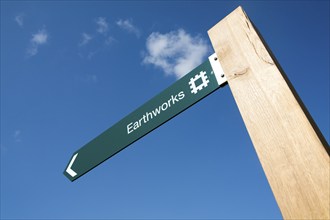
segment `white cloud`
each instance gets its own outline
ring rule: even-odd
[[[138,38],[139,37],[141,36],[141,32],[137,27],[133,25],[132,21],[127,19],[125,20],[121,19],[116,22],[116,23],[118,26],[124,30],[128,31],[127,32],[135,34]]]
[[[44,29],[39,31],[37,32],[39,33],[33,34],[33,36],[31,40],[31,42],[36,44],[41,45],[46,43],[48,38],[48,35]]]
[[[23,27],[24,23],[24,15],[22,14],[18,14],[20,15],[15,16],[15,20],[17,24],[21,27]]]
[[[96,74],[82,74],[84,75],[76,76],[76,80],[81,82],[83,83],[90,84],[94,84],[98,83],[99,80]]]
[[[15,130],[14,134],[13,135],[14,141],[17,142],[21,142],[21,137],[20,139],[21,135],[21,130]]]
[[[104,34],[108,32],[108,24],[106,20],[106,18],[102,17],[98,17],[96,21],[97,27],[98,25],[97,32],[98,32],[102,34]]]
[[[80,44],[79,42],[79,46],[81,46],[85,45],[94,38],[90,35],[86,33],[82,33],[81,35],[81,39],[82,37]]]
[[[86,74],[82,76],[81,79],[83,82],[88,83],[96,83],[98,82],[98,78],[97,75],[93,74]]]
[[[89,75],[89,77],[91,82],[96,83],[98,82],[98,77],[94,74],[93,74]]]
[[[40,30],[36,33],[31,35],[33,36],[32,37],[30,41],[30,45],[27,50],[27,54],[30,56],[33,56],[37,54],[38,52],[39,46],[47,43],[48,38],[48,34],[46,30],[44,29]]]
[[[157,67],[162,69],[166,75],[174,75],[178,78],[180,78],[197,66],[202,63],[204,58],[207,56],[210,51],[210,48],[206,40],[203,39],[199,36],[193,36],[188,33],[182,29],[177,30],[168,33],[162,34],[158,32],[153,32],[147,39],[146,45],[147,53],[144,58],[143,63],[147,64],[151,64]]]
[[[105,43],[107,45],[113,44],[112,43],[116,40],[112,37],[110,36],[106,38]]]

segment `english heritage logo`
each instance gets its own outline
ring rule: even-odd
[[[190,85],[191,93],[196,94],[204,88],[206,88],[208,85],[209,81],[205,71],[201,71],[200,73],[195,75],[194,77],[190,79],[189,84]],[[197,85],[196,87],[196,82],[198,82]]]

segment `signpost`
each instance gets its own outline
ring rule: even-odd
[[[64,172],[65,176],[73,181],[175,116],[217,89],[227,82],[226,75],[228,79],[228,83],[237,104],[280,209],[284,218],[293,219],[330,219],[330,187],[329,145],[318,129],[293,88],[291,84],[266,45],[242,8],[240,6],[208,31],[213,46],[220,59],[214,53],[209,59],[172,85],[74,153]],[[220,61],[226,73],[223,72]]]
[[[65,169],[64,174],[67,178],[73,181],[108,159],[161,125],[191,106],[225,84],[227,81],[217,58],[216,54],[212,54],[206,61],[159,94],[140,107],[84,146],[73,154],[68,164]]]

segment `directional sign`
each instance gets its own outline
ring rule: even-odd
[[[64,175],[72,181],[78,178],[103,162],[153,130],[172,118],[211,93],[227,82],[215,53],[206,61],[159,94],[134,111],[107,130],[74,153],[64,171]]]

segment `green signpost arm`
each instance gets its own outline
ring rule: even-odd
[[[223,71],[217,59],[216,54],[213,54],[203,63],[191,71],[172,85],[137,109],[108,129],[74,153],[64,171],[64,175],[72,181],[77,179],[89,171],[147,134],[191,106],[222,86],[226,84],[227,80],[224,75]]]

